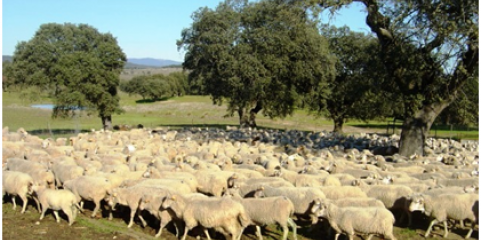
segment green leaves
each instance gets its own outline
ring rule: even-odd
[[[311,91],[312,87],[332,76],[333,62],[328,54],[327,43],[317,30],[315,19],[310,19],[301,7],[288,1],[279,1],[266,0],[253,3],[245,1],[228,1],[221,3],[214,11],[203,7],[193,14],[193,21],[192,27],[182,30],[182,37],[178,42],[179,48],[187,50],[183,67],[190,70],[189,81],[198,83],[205,87],[205,93],[212,95],[214,103],[221,103],[227,99],[229,107],[229,114],[262,105],[263,113],[271,117],[283,117],[292,113],[299,95]]]
[[[18,43],[13,58],[14,78],[26,84],[36,86],[43,90],[51,92],[57,107],[53,110],[53,116],[67,117],[75,114],[75,109],[84,108],[91,113],[96,112],[101,116],[109,116],[116,112],[120,112],[119,100],[116,89],[119,84],[119,75],[122,70],[126,60],[126,56],[118,45],[116,40],[110,33],[104,34],[100,33],[94,28],[85,24],[76,25],[68,23],[62,24],[51,23],[42,25],[30,41]]]

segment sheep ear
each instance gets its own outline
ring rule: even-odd
[[[318,211],[319,207],[320,209],[320,204],[314,204],[312,208],[311,207],[311,212],[314,213],[317,211]]]

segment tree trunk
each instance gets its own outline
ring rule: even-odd
[[[112,121],[111,116],[102,116],[101,118],[104,131],[105,130],[111,130],[112,128]]]
[[[250,110],[249,119],[249,126],[254,128],[257,127],[256,120],[256,116],[259,111],[262,110],[262,104],[258,102],[254,108]]]
[[[424,154],[425,140],[429,133],[431,127],[433,123],[436,118],[449,104],[448,102],[443,102],[439,103],[435,103],[426,105],[412,116],[405,118],[403,123],[401,135],[400,142],[399,154],[407,157],[417,154],[423,156]]]
[[[338,117],[333,119],[334,125],[333,133],[334,132],[339,133],[343,133],[343,127],[344,119],[342,117]]]
[[[246,127],[250,126],[249,125],[249,121],[248,117],[244,111],[246,109],[242,108],[240,108],[238,109],[239,119],[239,123],[241,128]]]

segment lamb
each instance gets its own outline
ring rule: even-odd
[[[6,193],[10,195],[13,203],[13,209],[16,210],[16,202],[15,200],[16,196],[19,196],[23,202],[23,205],[21,213],[23,214],[25,212],[28,201],[27,196],[31,196],[33,192],[33,188],[34,182],[33,178],[28,174],[16,171],[2,171],[2,195],[3,197]]]
[[[42,207],[41,215],[39,220],[43,219],[47,210],[52,208],[57,223],[61,222],[57,211],[62,210],[66,214],[68,218],[69,226],[73,224],[75,220],[77,212],[77,207],[80,211],[80,207],[77,200],[75,196],[71,191],[64,189],[58,190],[52,189],[48,189],[43,186],[39,186],[35,190],[38,200]]]
[[[425,234],[426,239],[430,235],[433,225],[439,222],[443,222],[444,226],[444,233],[443,237],[447,238],[448,234],[447,223],[447,219],[460,220],[469,219],[472,223],[470,229],[465,237],[466,239],[470,237],[474,229],[475,225],[479,220],[478,212],[479,204],[479,196],[476,194],[444,194],[434,197],[428,195],[416,194],[411,197],[412,200],[409,206],[409,211],[422,211],[427,216],[433,218]]]
[[[111,190],[112,188],[110,181],[108,179],[100,177],[83,176],[75,179],[69,180],[64,183],[64,188],[69,190],[73,192],[76,196],[77,202],[80,202],[81,209],[83,209],[84,200],[93,201],[95,205],[95,207],[92,213],[91,217],[94,218],[96,214],[100,207],[100,201],[104,199]],[[110,210],[110,214],[109,218],[112,218],[112,214]]]
[[[240,240],[244,228],[248,226],[250,220],[243,206],[239,203],[231,199],[223,198],[193,199],[186,198],[181,195],[170,195],[172,196],[167,196],[162,204],[162,208],[167,209],[171,209],[177,217],[183,219],[185,223],[185,231],[182,240],[185,240],[188,232],[197,225],[203,226],[204,228],[214,228],[221,231],[225,235],[229,234],[232,236],[232,240]],[[211,239],[206,229],[203,230],[209,240]]]
[[[242,198],[239,193],[239,192],[233,189],[228,189],[224,194],[224,196],[229,197],[241,203],[244,207],[253,224],[256,225],[256,234],[259,240],[263,240],[262,236],[260,226],[277,223],[283,230],[283,240],[287,240],[288,230],[288,225],[291,226],[293,233],[293,238],[297,240],[297,226],[291,217],[294,213],[294,205],[289,199],[283,196],[260,198]]]
[[[396,240],[393,234],[393,227],[395,220],[393,214],[388,210],[384,208],[376,207],[361,208],[357,207],[339,207],[327,199],[323,201],[316,201],[316,202],[311,211],[317,214],[318,217],[326,218],[331,226],[335,231],[335,240],[337,240],[341,233],[346,234],[350,240],[354,240],[354,234],[367,234],[368,236],[367,240],[371,239],[373,235],[379,234],[389,239]]]

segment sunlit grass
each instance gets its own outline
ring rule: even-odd
[[[120,103],[125,113],[112,116],[114,125],[125,125],[136,126],[140,124],[146,127],[153,128],[170,126],[175,127],[184,127],[195,126],[199,127],[210,126],[224,127],[228,125],[238,125],[239,120],[237,115],[227,116],[226,106],[214,105],[209,96],[185,96],[169,98],[158,101],[144,101],[137,95],[130,95],[120,92]],[[4,92],[3,97],[3,110],[2,127],[8,126],[10,130],[14,131],[21,127],[30,132],[44,136],[56,137],[84,131],[102,128],[99,116],[89,116],[82,114],[73,118],[61,119],[62,118],[51,119],[51,110],[31,108],[31,104],[42,104],[51,103],[51,100],[43,96],[35,101],[31,101],[23,95],[17,92]],[[286,130],[295,129],[307,131],[333,130],[333,125],[331,120],[311,114],[307,111],[302,109],[283,119],[271,119],[262,115],[262,111],[257,118],[258,127]],[[387,133],[388,120],[379,120],[366,122],[351,120],[344,125],[351,128],[347,133],[361,129],[366,132]],[[468,139],[478,139],[479,131],[471,129],[467,131],[441,129],[437,130],[433,129],[430,135],[445,138]],[[395,133],[400,134],[400,124],[396,124]]]

